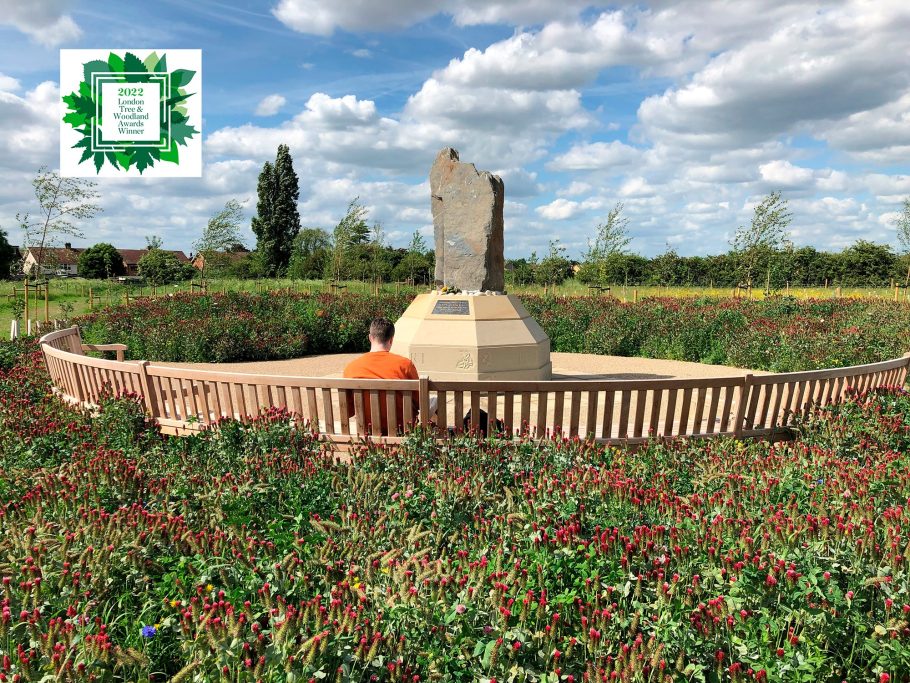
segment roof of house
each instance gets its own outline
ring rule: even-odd
[[[57,265],[77,265],[79,256],[84,249],[82,248],[51,248],[47,247],[43,249],[30,248],[29,250],[36,262],[40,261],[42,264],[49,263]]]
[[[117,249],[124,261],[126,265],[137,264],[149,251],[149,249]],[[190,260],[183,251],[177,250],[162,250],[168,253],[172,254],[182,263],[190,263]]]

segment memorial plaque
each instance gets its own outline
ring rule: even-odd
[[[469,301],[465,300],[440,300],[435,303],[432,313],[434,315],[470,315]]]

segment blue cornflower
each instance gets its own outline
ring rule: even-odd
[[[146,625],[141,628],[141,634],[143,637],[151,639],[156,635],[157,631],[156,627],[151,625]]]

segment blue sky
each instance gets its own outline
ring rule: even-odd
[[[199,48],[203,51],[204,177],[198,180],[132,179],[99,181],[104,214],[82,226],[88,244],[105,240],[124,247],[143,246],[146,235],[160,235],[167,246],[190,251],[208,217],[234,197],[253,213],[257,172],[281,142],[289,144],[300,179],[302,223],[329,229],[341,218],[349,201],[358,195],[393,245],[405,245],[414,231],[432,234],[426,174],[439,148],[453,145],[463,158],[504,177],[506,192],[506,255],[546,252],[549,241],[557,238],[577,257],[611,207],[622,201],[636,251],[653,256],[669,246],[684,254],[723,252],[736,226],[748,222],[752,206],[766,193],[779,189],[791,203],[793,242],[837,250],[861,238],[894,243],[893,218],[910,190],[910,6],[902,0],[829,2],[687,0],[600,4],[577,0],[374,0],[166,1],[153,4],[47,0],[0,0],[0,212],[0,226],[18,243],[15,213],[34,208],[29,181],[41,164],[57,167],[59,48]]]

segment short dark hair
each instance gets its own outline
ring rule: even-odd
[[[369,334],[377,341],[384,344],[392,341],[395,333],[395,328],[393,323],[386,319],[380,317],[372,320],[370,325]]]

